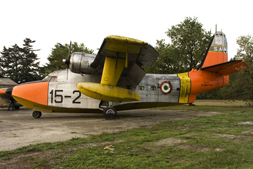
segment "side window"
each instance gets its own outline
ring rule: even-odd
[[[50,82],[57,82],[57,76],[52,76],[50,80]]]
[[[144,90],[144,86],[140,86],[139,85],[138,90]]]
[[[151,86],[150,89],[151,90],[153,91],[156,90],[156,86]]]

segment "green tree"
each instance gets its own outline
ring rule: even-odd
[[[158,73],[157,70],[163,73],[177,73],[190,71],[193,68],[197,68],[201,62],[201,61],[204,56],[210,42],[211,38],[211,31],[205,31],[202,27],[203,25],[197,21],[197,18],[186,17],[184,21],[177,25],[173,26],[165,32],[172,42],[169,44],[165,44],[164,39],[157,41],[157,45],[156,48],[160,54],[156,62],[152,67],[148,68],[144,67],[146,71],[152,73]]]
[[[21,48],[16,44],[9,48],[4,47],[2,53],[1,51],[0,67],[2,71],[2,75],[3,77],[7,77],[18,83],[31,81],[40,79],[41,77],[39,71],[39,64],[37,56],[38,55],[34,53],[34,51],[31,44],[35,42],[28,38],[27,37],[24,41],[23,48]]]
[[[230,75],[230,81],[228,85],[223,88],[222,88],[221,92],[224,99],[235,99],[233,100],[240,99],[249,101],[253,102],[253,37],[249,35],[247,36],[242,36],[237,39],[237,43],[239,46],[239,50],[238,48],[237,55],[233,58],[236,59],[241,59],[245,61],[247,63],[248,67],[246,70]]]
[[[173,73],[177,73],[181,71],[181,68],[179,64],[175,58],[178,56],[178,51],[174,46],[170,44],[166,44],[164,39],[160,40],[157,40],[157,44],[156,49],[159,53],[159,56],[156,62],[150,67],[145,66],[144,68],[146,72],[151,73],[162,74]]]
[[[197,18],[186,17],[186,19],[180,24],[174,26],[166,32],[168,37],[170,37],[171,41],[171,42],[179,52],[179,54],[178,58],[179,58],[181,62],[181,66],[185,68],[185,71],[189,71],[193,68],[197,68],[205,54],[211,39],[211,31],[206,32],[202,27],[203,25],[197,21]]]
[[[17,44],[16,44],[9,48],[8,49],[4,46],[1,59],[1,63],[0,65],[3,71],[3,75],[4,77],[8,77],[12,79],[13,81],[18,82],[20,79],[20,73],[21,65],[19,65],[18,61],[20,60],[21,56],[21,50]]]
[[[45,69],[45,70],[47,74],[53,71],[58,70],[66,69],[66,65],[62,63],[63,58],[64,59],[67,59],[69,51],[69,44],[62,45],[61,43],[57,43],[52,50],[51,54],[50,55],[47,59],[48,59],[49,63],[46,64]],[[94,54],[94,50],[87,48],[83,43],[79,44],[76,42],[74,42],[71,47],[71,53],[78,52],[82,52],[90,54]]]
[[[38,80],[42,78],[42,77],[39,72],[40,70],[38,58],[36,53],[35,55],[33,48],[32,43],[35,43],[35,39],[33,42],[31,39],[27,38],[24,41],[20,63],[22,65],[21,70],[21,74],[20,78],[24,81],[26,82],[29,81]],[[28,75],[30,76],[27,76]]]

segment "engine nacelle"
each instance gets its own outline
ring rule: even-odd
[[[70,70],[74,73],[89,74],[93,74],[95,73],[95,69],[91,67],[90,66],[93,61],[94,61],[95,57],[95,55],[87,54],[80,52],[76,52],[72,54],[70,58],[70,64],[69,66]]]

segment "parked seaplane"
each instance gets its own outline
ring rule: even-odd
[[[69,54],[68,59],[64,61],[67,65],[67,69],[53,72],[41,81],[26,83],[16,86],[9,92],[16,101],[25,106],[33,110],[32,114],[34,118],[41,118],[41,112],[53,113],[60,112],[66,112],[73,113],[77,112],[84,113],[103,112],[105,119],[113,119],[120,110],[136,109],[176,105],[194,103],[196,96],[202,93],[225,86],[229,83],[229,74],[235,73],[243,70],[248,67],[246,63],[241,60],[232,61],[228,62],[227,42],[225,34],[219,31],[214,34],[200,67],[189,72],[174,74],[146,74],[142,67],[143,65],[150,66],[154,63],[159,55],[155,48],[146,42],[130,38],[118,36],[109,36],[105,38],[96,56],[91,54],[77,53]]]

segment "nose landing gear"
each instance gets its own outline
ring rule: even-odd
[[[40,111],[34,111],[32,114],[33,117],[36,118],[40,118],[42,114]]]

